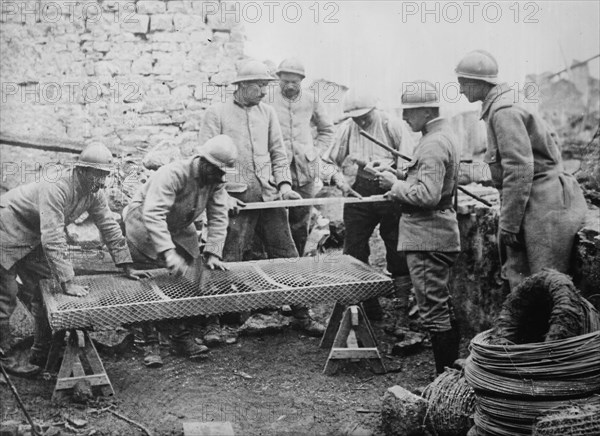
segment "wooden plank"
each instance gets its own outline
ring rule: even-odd
[[[101,387],[102,395],[105,396],[114,396],[114,391],[112,385],[97,351],[93,342],[89,337],[86,331],[86,344],[85,353],[89,364],[94,374],[99,375],[106,375],[106,385]]]
[[[57,379],[55,390],[63,390],[73,388],[78,382],[82,380],[86,380],[90,382],[91,386],[102,386],[108,384],[108,379],[106,374],[98,374],[96,375],[87,375],[75,377],[63,378]]]
[[[380,359],[380,355],[377,348],[337,348],[333,347],[329,356],[329,359]]]
[[[337,301],[331,314],[324,334],[321,340],[320,344],[320,348],[330,348],[333,344],[333,342],[339,328],[343,315],[346,306],[338,302]]]
[[[345,204],[359,203],[364,204],[370,203],[391,202],[382,195],[375,195],[373,196],[360,198],[352,197],[332,197],[314,198],[295,200],[283,200],[260,202],[256,202],[246,203],[246,207],[241,210],[257,210],[277,208],[288,207],[315,206],[317,205],[338,204],[342,205]]]
[[[81,361],[79,356],[78,354],[74,356],[74,359],[72,368],[72,372],[74,377],[83,377],[86,375]]]
[[[359,348],[357,338],[354,330],[352,329],[349,333],[346,343],[347,348]]]
[[[347,308],[343,315],[341,323],[336,336],[333,343],[333,347],[341,348],[345,346],[349,333],[352,329],[350,318],[349,310]]]
[[[352,326],[358,326],[359,322],[358,311],[358,307],[354,305],[352,305],[351,307],[350,305],[351,318],[351,322]]]

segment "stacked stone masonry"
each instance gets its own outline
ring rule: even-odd
[[[2,108],[0,119],[2,133],[17,137],[51,138],[80,141],[82,147],[93,140],[102,140],[116,154],[137,154],[166,140],[181,149],[183,155],[189,155],[196,143],[204,110],[214,98],[221,98],[235,74],[237,65],[243,60],[244,34],[241,23],[236,21],[235,14],[222,14],[223,9],[234,7],[218,1],[109,0],[57,1],[19,1],[3,0],[0,27],[0,67],[2,74]]]

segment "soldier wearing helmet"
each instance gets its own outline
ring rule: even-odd
[[[346,98],[344,104],[344,114],[348,119],[339,126],[335,139],[330,148],[323,154],[323,160],[332,163],[336,171],[331,178],[331,182],[341,190],[344,196],[364,196],[379,195],[385,192],[379,187],[367,165],[374,161],[390,167],[396,167],[398,162],[395,156],[359,134],[363,130],[405,155],[412,154],[414,143],[409,133],[399,120],[376,108],[376,99],[366,94],[351,92]],[[407,304],[411,286],[405,256],[397,251],[399,212],[395,205],[382,203],[372,204],[344,204],[343,216],[346,233],[343,252],[367,263],[370,255],[369,241],[377,225],[386,248],[386,259],[387,267],[393,278],[397,292],[406,297]],[[383,312],[377,297],[363,302],[368,317],[373,320],[382,320]],[[351,187],[338,167],[342,168],[349,164],[358,166],[355,182]]]
[[[555,133],[537,113],[518,100],[518,96],[509,85],[498,81],[498,64],[491,54],[480,49],[469,53],[460,61],[455,70],[463,94],[470,102],[483,101],[481,116],[488,128],[488,143],[484,160],[489,166],[493,182],[501,194],[501,205],[499,223],[499,245],[503,276],[513,288],[526,277],[546,267],[567,273],[571,265],[571,254],[576,233],[584,224],[587,207],[582,191],[574,177],[564,171],[560,152]]]
[[[71,169],[61,167],[51,179],[22,185],[7,192],[0,199],[0,364],[10,373],[22,376],[34,375],[47,358],[51,335],[45,312],[39,284],[40,279],[54,278],[61,286],[64,293],[79,297],[87,295],[88,288],[73,283],[74,273],[69,257],[65,228],[86,211],[98,228],[117,266],[123,267],[128,277],[136,279],[143,275],[132,268],[132,260],[124,237],[108,206],[102,187],[113,166],[112,153],[102,143],[92,143],[85,148]],[[29,364],[21,364],[10,351],[10,338],[9,319],[16,306],[17,290],[17,275],[23,284],[25,292],[31,299],[31,312],[34,317],[34,340]]]
[[[460,156],[459,146],[448,121],[439,117],[439,93],[431,82],[419,81],[408,84],[402,96],[403,118],[415,133],[421,131],[422,135],[411,161],[407,166],[405,175],[382,169],[377,177],[382,188],[389,191],[387,196],[401,204],[402,214],[399,226],[398,249],[405,252],[422,323],[430,332],[437,374],[444,372],[445,366],[451,366],[457,358],[460,338],[457,325],[451,308],[449,282],[450,268],[455,262],[460,251],[460,239],[456,212],[453,208],[453,196],[456,189]]]
[[[231,138],[225,135],[219,135],[208,140],[195,156],[185,160],[172,162],[159,168],[138,191],[131,202],[124,211],[124,220],[127,240],[136,267],[145,269],[149,268],[166,267],[175,275],[182,276],[199,261],[200,253],[196,228],[194,223],[205,210],[208,218],[208,238],[203,254],[208,269],[227,269],[221,258],[228,224],[228,196],[224,187],[225,172],[235,167],[238,154],[237,149]],[[175,352],[194,359],[198,358],[209,349],[205,346],[196,344],[189,331],[180,321],[175,327],[176,331],[172,337]],[[144,323],[142,327],[145,355],[144,362],[147,367],[158,367],[162,365],[157,329],[153,323]]]
[[[200,145],[219,134],[229,135],[238,148],[240,164],[236,166],[236,171],[227,173],[227,181],[247,184],[247,189],[242,193],[237,193],[234,199],[243,205],[245,201],[259,202],[264,201],[301,199],[300,195],[293,191],[289,165],[277,116],[274,109],[261,101],[266,95],[269,82],[274,80],[263,62],[249,61],[240,68],[237,78],[232,82],[238,86],[231,100],[221,103],[213,104],[205,113],[200,131]],[[254,235],[258,235],[269,258],[287,258],[298,257],[298,253],[291,235],[287,209],[281,208],[245,211],[230,217],[223,253],[224,261],[237,261],[252,260]],[[324,333],[324,327],[312,319],[306,307],[292,307],[296,326],[315,336]],[[210,319],[204,339],[208,346],[222,342],[219,320],[216,316]]]
[[[298,59],[290,58],[282,61],[276,72],[279,80],[279,87],[275,90],[271,103],[277,114],[283,137],[283,141],[291,169],[292,189],[303,198],[313,198],[317,193],[320,186],[319,181],[320,162],[319,150],[323,151],[328,149],[333,139],[334,133],[333,125],[323,106],[317,99],[314,93],[301,88],[301,83],[305,76],[304,66]],[[289,221],[293,239],[300,255],[304,254],[304,249],[309,231],[310,207],[295,207],[289,209]],[[312,125],[316,127],[317,135],[313,142]]]

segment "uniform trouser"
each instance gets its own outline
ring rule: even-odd
[[[223,253],[224,262],[232,262],[254,260],[253,240],[255,235],[259,238],[269,259],[298,257],[298,252],[292,238],[288,220],[288,211],[284,208],[272,209],[245,211],[234,217],[230,217],[227,235]],[[303,318],[308,316],[308,309],[303,306],[292,306],[294,317]]]
[[[343,217],[345,228],[345,235],[343,252],[354,257],[359,260],[368,263],[370,253],[369,240],[378,223],[380,235],[385,243],[387,268],[393,277],[408,274],[408,268],[404,252],[398,251],[398,234],[400,214],[393,204],[377,203],[363,204],[345,204]]]
[[[304,253],[304,250],[309,232],[311,212],[311,206],[305,207],[293,207],[289,208],[289,221],[292,237],[298,252],[301,257]],[[313,198],[317,192],[317,187],[315,182],[311,182],[305,185],[293,187],[294,192],[300,194],[304,199]]]
[[[453,316],[449,284],[450,276],[450,269],[458,257],[458,253],[452,252],[407,251],[406,256],[411,278],[414,288],[420,316],[424,327],[432,332],[443,332],[452,329],[451,320]]]
[[[23,290],[25,299],[30,301],[30,309],[35,321],[34,342],[33,350],[42,351],[50,347],[51,332],[45,312],[45,308],[39,284],[39,280],[51,278],[52,274],[41,245],[39,245],[7,270],[0,266],[0,324],[4,326],[8,325],[9,320],[17,305],[18,285],[16,279],[18,275],[23,284]]]
[[[298,252],[293,241],[288,221],[288,214],[285,208],[243,211],[234,217],[230,217],[228,230],[223,252],[223,261],[228,262],[234,262],[254,260],[252,254],[253,239],[256,234],[260,239],[269,259],[298,257]]]
[[[166,266],[164,260],[160,257],[153,259],[147,256],[143,253],[133,244],[128,239],[128,246],[133,262],[134,269],[146,269],[165,268]],[[146,344],[158,343],[159,341],[157,326],[160,329],[160,323],[148,322],[144,322],[139,324],[142,330],[143,339]],[[180,338],[191,334],[184,322],[177,321],[174,325],[175,329],[174,338]],[[179,254],[189,261],[190,261],[190,256],[181,249],[176,249]]]

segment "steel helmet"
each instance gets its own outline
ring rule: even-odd
[[[114,163],[112,154],[108,148],[103,144],[99,142],[93,142],[84,148],[79,157],[78,161],[75,162],[75,166],[95,168],[105,171],[110,172]]]
[[[498,84],[498,65],[496,60],[489,52],[482,50],[476,50],[466,54],[458,64],[455,70],[457,76],[469,79],[474,79],[484,81],[493,84]]]
[[[402,105],[404,109],[415,108],[422,108],[427,107],[440,108],[440,101],[439,94],[435,85],[431,82],[422,80],[407,83],[403,85],[404,90],[401,99]]]
[[[269,67],[263,63],[255,60],[252,60],[245,63],[240,69],[235,80],[230,83],[234,84],[247,81],[271,81],[276,80],[269,72]]]
[[[231,137],[224,135],[218,135],[208,140],[199,148],[198,155],[202,157],[215,166],[224,171],[227,168],[234,168],[238,157],[238,150]]]
[[[377,103],[375,98],[369,95],[361,94],[357,94],[353,93],[353,94],[347,96],[344,103],[344,117],[351,118],[360,117],[366,114],[375,108]]]
[[[305,70],[304,66],[298,59],[294,58],[287,58],[281,62],[276,72],[277,76],[281,73],[290,73],[299,75],[305,78]]]

